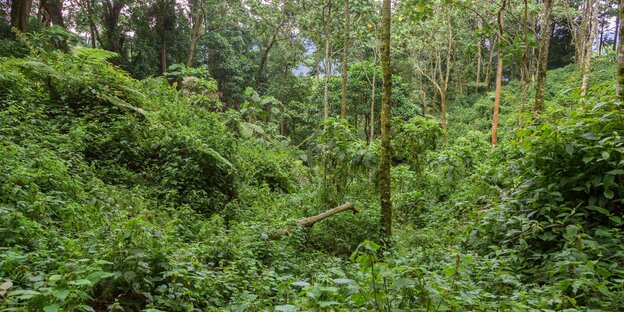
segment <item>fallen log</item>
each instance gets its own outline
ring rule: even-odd
[[[297,221],[297,224],[302,227],[311,227],[316,223],[324,219],[336,214],[346,211],[351,211],[354,213],[358,213],[359,211],[352,203],[348,202],[329,210],[323,212],[317,215],[301,219]],[[271,236],[275,239],[277,239],[287,235],[293,230],[293,225],[278,230]]]

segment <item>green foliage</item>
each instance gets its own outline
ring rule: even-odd
[[[425,164],[422,159],[428,150],[436,148],[438,139],[442,134],[442,130],[439,124],[434,119],[418,116],[404,122],[399,118],[393,118],[393,131],[392,144],[395,157],[405,159],[413,168],[418,173],[422,173]]]

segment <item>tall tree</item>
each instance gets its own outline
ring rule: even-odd
[[[497,66],[496,79],[495,96],[493,116],[492,121],[492,125],[491,144],[492,148],[496,147],[497,140],[498,120],[499,111],[501,98],[502,86],[503,64],[503,60],[502,51],[501,47],[503,40],[504,15],[506,6],[506,0],[503,0],[500,8],[497,15],[497,19],[498,29],[497,33],[500,40],[497,46]]]
[[[345,26],[344,35],[343,50],[342,73],[342,88],[341,111],[341,117],[346,119],[347,109],[347,84],[348,76],[347,78],[348,59],[349,47],[348,43],[349,39],[350,23],[349,0],[344,0],[344,6]]]
[[[324,119],[327,119],[329,116],[329,82],[332,75],[331,47],[331,29],[330,25],[332,18],[332,0],[328,0],[327,4],[323,8],[323,18],[325,30],[325,49],[324,68],[325,72],[324,93]]]
[[[550,33],[550,17],[554,0],[544,0],[544,8],[540,25],[540,36],[538,52],[538,66],[536,92],[534,106],[534,112],[536,115],[540,114],[543,108],[547,72],[548,58],[548,53],[551,34]]]
[[[391,185],[391,177],[390,173],[391,167],[391,126],[390,122],[391,110],[392,84],[392,74],[390,56],[391,12],[391,0],[383,0],[382,11],[381,38],[381,59],[383,83],[383,90],[381,116],[381,140],[380,181],[379,188],[380,192],[381,214],[381,224],[384,234],[389,238],[392,233],[392,216]]]
[[[32,6],[32,0],[12,0],[11,3],[10,14],[11,26],[17,29],[21,32],[26,32],[28,27],[28,23]]]
[[[189,3],[190,14],[192,26],[191,38],[187,63],[187,66],[190,67],[194,65],[194,59],[198,43],[201,36],[201,31],[203,23],[206,17],[205,0],[195,0]]]
[[[591,65],[591,60],[593,49],[593,43],[597,30],[599,7],[599,0],[595,0],[587,4],[589,6],[588,10],[589,18],[587,22],[589,23],[588,28],[589,30],[588,39],[585,45],[585,51],[582,55],[584,56],[581,73],[582,71],[581,97],[582,96],[586,95],[588,84]]]
[[[102,2],[103,8],[103,13],[102,15],[105,32],[104,33],[106,40],[104,47],[106,49],[118,53],[123,57],[122,50],[125,37],[119,24],[121,12],[126,5],[124,0],[105,0]]]
[[[43,21],[42,19],[43,24],[47,26],[54,25],[65,27],[64,19],[63,14],[63,0],[41,0],[39,6],[40,4],[40,10],[43,16]]]
[[[624,38],[624,0],[619,0],[619,11],[618,15],[619,19],[619,39],[617,47],[617,72],[618,90],[618,94],[623,102],[624,100],[624,46],[622,38]]]

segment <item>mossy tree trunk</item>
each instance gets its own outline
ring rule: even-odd
[[[618,16],[619,20],[619,39],[617,47],[617,72],[618,90],[618,94],[623,102],[624,100],[624,46],[622,42],[622,38],[624,38],[624,23],[621,21],[624,21],[624,0],[619,0],[619,12]]]
[[[539,115],[543,109],[546,80],[548,57],[548,52],[550,41],[550,18],[552,10],[552,5],[554,0],[544,0],[544,11],[542,17],[540,29],[540,35],[539,48],[537,81],[534,108],[534,114]]]
[[[380,172],[380,182],[379,187],[380,193],[381,215],[381,224],[384,234],[389,238],[392,233],[392,220],[391,183],[390,168],[391,170],[391,146],[390,142],[391,136],[391,126],[390,122],[391,108],[392,84],[392,77],[390,55],[391,8],[391,0],[383,0],[382,11],[381,42],[381,59],[383,83],[383,90],[381,114],[381,149]]]
[[[349,51],[348,44],[349,39],[350,23],[349,0],[344,0],[345,29],[344,38],[343,56],[342,69],[342,88],[341,111],[341,118],[346,118],[347,112],[347,84],[348,76],[347,78],[348,62],[348,55]]]
[[[495,95],[494,108],[492,122],[492,128],[491,141],[492,149],[496,147],[497,140],[498,120],[502,88],[503,63],[502,60],[502,51],[501,46],[502,40],[500,40],[497,49],[497,61],[496,84]],[[503,39],[504,13],[506,4],[506,0],[503,0],[502,6],[498,12],[497,20],[498,24],[498,34],[499,38]]]
[[[32,0],[12,0],[11,3],[10,16],[11,26],[17,29],[21,32],[27,32],[28,24],[30,13],[32,6]]]

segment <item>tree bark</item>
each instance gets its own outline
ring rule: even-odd
[[[392,236],[392,212],[391,189],[391,178],[390,174],[391,166],[391,126],[390,122],[391,110],[392,82],[391,62],[390,55],[391,13],[391,0],[383,0],[382,11],[381,42],[381,58],[383,82],[383,90],[381,116],[381,141],[380,180],[379,184],[381,213],[381,226],[386,237]]]
[[[524,0],[524,12],[523,19],[524,27],[523,25],[524,32],[523,32],[525,41],[524,42],[525,46],[521,70],[522,87],[521,90],[522,93],[521,98],[521,112],[519,118],[519,128],[523,128],[524,117],[526,109],[527,95],[530,83],[531,83],[531,75],[530,71],[531,67],[531,59],[529,55],[530,54],[529,35],[528,37],[529,29],[528,4],[528,0]]]
[[[492,63],[494,51],[494,41],[491,37],[488,41],[490,46],[489,57],[488,64],[486,70],[486,76],[484,81],[483,81],[486,85],[486,90],[489,90],[491,73],[492,69]]]
[[[482,64],[481,66],[482,60],[482,42],[481,38],[479,38],[477,46],[478,50],[477,57],[476,80],[476,84],[475,93],[479,93],[479,87],[481,75],[481,70]],[[477,18],[478,28],[480,30],[481,30],[483,26],[483,21],[479,18]]]
[[[348,66],[348,55],[349,51],[348,47],[350,24],[349,0],[344,0],[345,29],[344,38],[343,48],[342,81],[342,90],[341,113],[341,118],[346,118],[347,112],[347,82],[348,78],[347,74]]]
[[[331,32],[328,23],[330,22],[326,22],[325,29],[325,72],[324,95],[324,120],[329,119],[329,82],[331,75],[331,47],[330,42]],[[331,8],[332,0],[328,0],[328,5],[327,3],[328,11],[328,16],[331,21]]]
[[[499,44],[497,48],[497,64],[496,81],[495,98],[493,115],[492,122],[492,133],[491,141],[492,149],[496,147],[497,140],[498,120],[499,111],[502,88],[502,84],[503,66],[501,45]],[[502,6],[498,12],[498,35],[501,39],[503,34],[504,20],[503,16],[506,5],[506,0],[503,0]]]
[[[376,69],[377,56],[376,49],[373,49],[374,56],[373,59],[373,74],[371,88],[371,95],[370,118],[370,130],[369,143],[373,141],[374,140],[375,124],[374,111],[375,113],[375,99],[376,93],[375,95],[376,77]]]
[[[194,63],[194,59],[197,47],[198,42],[201,35],[200,34],[202,25],[206,16],[205,11],[204,4],[203,0],[198,0],[197,3],[199,6],[198,14],[192,15],[194,23],[192,29],[191,40],[188,59],[187,62],[187,67],[192,67]],[[192,7],[192,9],[197,10],[197,8]]]
[[[619,30],[621,26],[620,23],[622,17],[620,16],[622,15],[621,13],[617,15],[615,24],[614,33],[613,50],[616,51],[618,46],[618,39],[621,39],[621,35],[619,34]],[[620,10],[622,6],[621,2],[620,1]]]
[[[11,27],[15,28],[21,32],[26,32],[28,28],[29,17],[32,6],[32,0],[12,0],[11,3],[10,15]]]
[[[623,102],[624,100],[624,45],[621,38],[624,38],[624,23],[622,22],[624,19],[624,0],[619,0],[619,15],[618,13],[619,20],[619,39],[617,47],[617,79],[618,85],[617,92]]]
[[[587,42],[585,46],[586,50],[584,54],[583,66],[582,75],[581,96],[585,96],[587,92],[589,77],[591,66],[591,60],[593,49],[593,43],[595,35],[597,29],[598,1],[594,1],[591,5],[590,10],[590,14],[589,37]]]
[[[40,2],[40,8],[43,13],[43,24],[47,26],[55,25],[58,26],[65,27],[64,23],[63,12],[63,0],[44,0]]]
[[[326,211],[317,215],[301,219],[297,221],[297,224],[302,227],[311,227],[316,223],[336,214],[347,211],[352,211],[354,214],[359,212],[355,206],[352,203],[348,202],[347,203]],[[273,238],[277,239],[289,234],[293,229],[292,225],[282,229],[277,230],[272,236]]]
[[[105,47],[107,50],[118,53],[123,57],[122,53],[123,41],[123,36],[120,28],[119,27],[119,17],[124,5],[120,0],[105,0],[103,3],[103,20],[106,31],[105,35],[107,40]]]
[[[536,91],[534,106],[534,114],[539,115],[543,109],[545,88],[546,82],[548,59],[548,54],[550,39],[550,17],[552,9],[553,0],[544,0],[544,13],[542,16],[539,47],[538,67]]]
[[[167,58],[166,39],[166,33],[164,30],[161,35],[161,46],[160,50],[161,68],[161,73],[163,73],[164,74],[167,70],[167,61],[166,56]]]
[[[266,64],[268,60],[268,56],[271,50],[275,44],[278,40],[278,35],[281,29],[285,24],[287,22],[287,18],[284,16],[282,16],[279,22],[274,31],[268,46],[264,51],[261,58],[256,77],[255,86],[256,90],[258,90],[262,81],[264,75],[264,71],[266,67]]]

